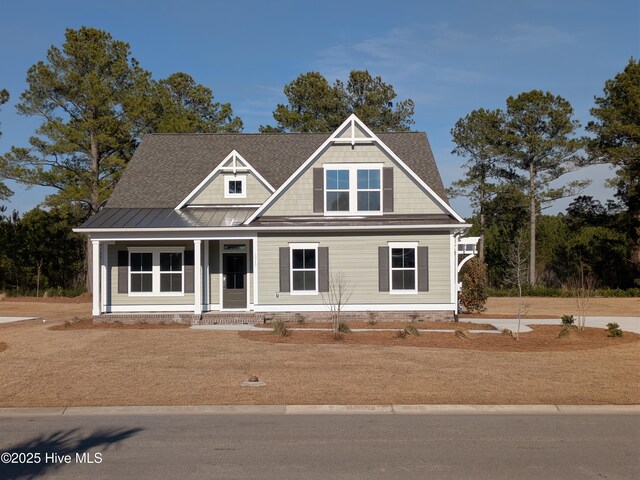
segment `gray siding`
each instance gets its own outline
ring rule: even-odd
[[[279,248],[288,246],[288,242],[319,242],[319,246],[329,248],[329,275],[341,270],[352,286],[351,304],[408,304],[451,303],[450,252],[450,235],[447,231],[442,233],[408,234],[397,233],[379,234],[360,233],[356,235],[350,234],[303,234],[295,235],[261,234],[258,239],[259,305],[270,305],[323,304],[322,295],[294,295],[282,292],[277,298],[275,293],[279,291]],[[387,245],[388,241],[418,241],[419,246],[429,246],[429,291],[412,294],[395,294],[378,291],[378,247]]]
[[[320,167],[326,163],[381,163],[386,167],[394,167],[394,214],[421,214],[446,213],[443,209],[387,156],[377,145],[365,144],[358,144],[354,146],[337,144],[328,148],[315,163],[310,166],[294,183],[263,215],[281,215],[292,216],[323,215],[323,213],[313,213],[313,167]]]
[[[241,204],[262,204],[270,195],[269,190],[250,172],[238,172],[238,175],[246,176],[246,198],[225,198],[224,193],[225,184],[224,179],[225,175],[232,175],[229,173],[220,172],[210,182],[190,203],[196,205]]]

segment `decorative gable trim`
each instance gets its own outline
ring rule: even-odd
[[[193,199],[199,195],[204,189],[216,176],[219,172],[228,173],[233,173],[234,175],[238,172],[251,172],[271,193],[276,192],[274,188],[255,168],[234,149],[234,150],[227,155],[209,175],[176,206],[174,210],[180,210],[188,204]]]
[[[270,198],[245,221],[243,225],[248,225],[257,218],[275,202],[291,185],[318,157],[330,144],[367,144],[375,143],[395,161],[397,165],[430,195],[438,205],[460,222],[464,224],[464,219],[460,216],[439,196],[373,132],[354,114],[351,114],[307,160],[272,194]]]

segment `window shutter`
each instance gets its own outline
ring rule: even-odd
[[[289,264],[290,264],[289,249],[288,247],[279,247],[279,265],[280,279],[279,286],[280,292],[290,292],[290,271]]]
[[[184,283],[184,293],[194,293],[194,250],[189,250],[184,252],[184,276],[185,274]]]
[[[128,292],[129,270],[128,266],[129,256],[129,252],[125,250],[117,251],[118,278],[118,282],[117,291],[120,294],[127,294]]]
[[[389,247],[382,247],[378,247],[379,286],[379,292],[387,292],[390,290],[389,287]]]
[[[324,213],[324,168],[313,168],[313,213]]]
[[[394,212],[394,176],[393,167],[383,167],[383,212]]]
[[[428,246],[418,246],[418,257],[417,261],[418,271],[418,292],[429,292],[428,263]]]
[[[329,278],[329,270],[328,247],[318,247],[318,292],[328,292],[330,279]]]
[[[220,241],[214,240],[210,242],[209,260],[210,262],[210,274],[221,274],[219,250],[220,248]]]

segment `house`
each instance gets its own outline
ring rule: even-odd
[[[351,296],[343,311],[421,312],[424,318],[451,318],[457,309],[458,254],[474,255],[475,242],[459,238],[470,226],[450,206],[425,133],[412,132],[375,134],[353,114],[333,134],[152,134],[144,137],[106,206],[75,231],[88,234],[92,242],[93,316],[103,318],[128,318],[143,313],[154,319],[165,316],[196,322],[206,318],[229,323],[253,314],[311,312],[317,318],[327,314],[326,295],[334,281],[346,282]]]

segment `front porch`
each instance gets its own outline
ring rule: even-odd
[[[188,319],[188,323],[192,323],[206,312],[217,312],[238,314],[253,312],[257,289],[257,238],[246,236],[226,236],[214,238],[185,239],[181,238],[165,238],[161,239],[127,238],[110,240],[92,239],[93,317],[120,315],[126,318],[142,313],[169,319],[175,317]],[[232,321],[221,317],[219,321]]]

